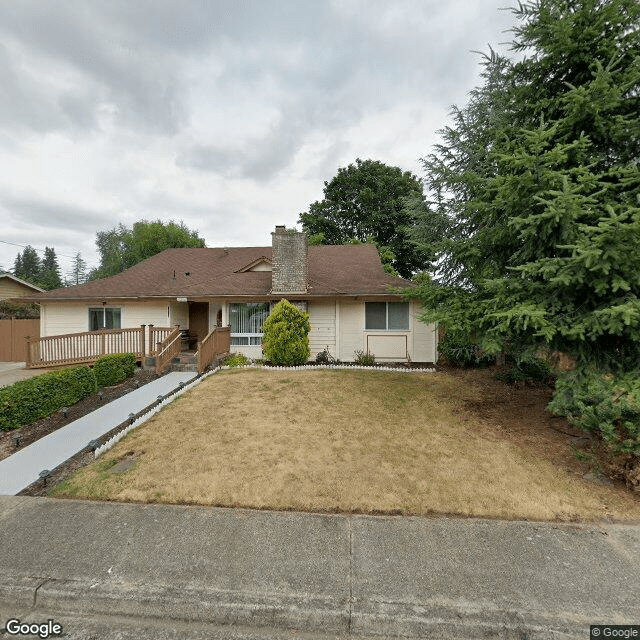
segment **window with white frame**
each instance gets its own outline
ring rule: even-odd
[[[409,330],[409,303],[405,302],[365,302],[365,330]]]
[[[89,331],[93,331],[101,329],[117,329],[121,328],[121,307],[105,307],[89,308]]]
[[[231,345],[238,346],[260,345],[263,337],[263,325],[270,312],[270,306],[268,302],[265,303],[230,303],[229,318],[231,329]]]

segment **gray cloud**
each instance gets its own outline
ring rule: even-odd
[[[112,213],[99,210],[80,207],[64,202],[36,198],[28,196],[22,196],[6,192],[0,194],[0,205],[5,211],[8,217],[26,224],[46,227],[52,224],[77,232],[82,230],[87,231],[95,229],[98,225],[111,223],[113,227],[113,217]]]
[[[0,154],[4,165],[19,168],[0,177],[0,201],[14,227],[5,230],[0,222],[0,236],[25,243],[47,228],[51,237],[83,235],[82,247],[92,246],[96,229],[157,215],[182,219],[194,229],[201,220],[219,235],[226,213],[249,228],[224,232],[233,241],[262,244],[274,221],[260,218],[290,211],[293,218],[307,198],[321,197],[322,181],[334,175],[339,166],[374,153],[408,169],[435,141],[435,130],[446,124],[433,114],[445,113],[453,102],[462,103],[477,80],[478,58],[469,52],[510,38],[499,31],[511,22],[509,13],[497,13],[498,0],[445,3],[440,0],[332,0],[317,2],[294,0],[90,0],[0,2],[0,87]],[[122,212],[79,207],[75,190],[100,202],[121,203]],[[66,168],[55,174],[67,182],[48,197],[51,182],[45,168],[59,161]],[[202,204],[209,196],[218,208],[212,211]],[[247,234],[261,228],[260,237],[252,241]],[[82,161],[82,170],[75,179],[73,166]],[[406,144],[410,134],[420,143]],[[255,205],[268,200],[270,208]]]

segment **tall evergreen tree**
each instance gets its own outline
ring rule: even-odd
[[[86,262],[82,257],[80,252],[77,252],[73,258],[72,267],[65,282],[66,286],[71,286],[83,284],[87,279],[87,266]]]
[[[60,270],[54,248],[46,247],[44,257],[42,261],[39,277],[39,281],[42,288],[49,290],[62,287],[63,285],[60,275]]]
[[[23,277],[22,276],[22,257],[20,252],[16,256],[14,263],[13,270],[13,275],[19,278]]]
[[[41,261],[36,251],[31,245],[27,245],[23,250],[21,254],[18,255],[14,264],[14,275],[33,284],[38,285],[39,281],[41,266]]]
[[[483,60],[483,85],[475,89],[467,106],[453,111],[454,125],[443,130],[443,142],[423,163],[431,198],[422,211],[418,237],[439,251],[441,271],[434,282],[420,285],[420,294],[425,304],[424,320],[442,320],[450,327],[476,331],[484,347],[497,351],[509,343],[523,349],[544,343],[606,368],[627,368],[640,362],[640,4],[636,0],[536,0],[512,10],[518,21],[513,48],[525,57],[516,63],[492,53]],[[431,229],[444,227],[443,237],[435,240]]]

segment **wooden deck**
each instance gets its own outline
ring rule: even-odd
[[[148,356],[154,356],[156,360],[156,372],[163,373],[173,359],[180,353],[182,346],[182,333],[179,327],[155,327],[151,325],[141,325],[141,327],[92,331],[36,338],[27,338],[27,351],[26,364],[27,368],[43,368],[83,364],[92,364],[104,355],[122,353],[133,353],[139,361]],[[202,372],[217,356],[228,353],[230,342],[230,327],[216,327],[198,346],[198,371]]]

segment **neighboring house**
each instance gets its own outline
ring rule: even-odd
[[[45,291],[38,287],[20,279],[7,272],[0,272],[0,300],[14,298]]]
[[[138,327],[142,325],[169,326],[179,325],[201,340],[216,326],[231,326],[231,350],[255,358],[261,358],[262,326],[273,305],[283,297],[309,313],[311,326],[310,343],[312,357],[327,347],[332,355],[343,361],[354,361],[354,351],[370,351],[380,361],[436,362],[437,334],[432,324],[428,326],[418,321],[419,303],[405,301],[390,289],[410,286],[411,282],[385,273],[374,245],[308,246],[306,234],[276,226],[271,247],[212,248],[178,248],[166,250],[115,276],[28,297],[41,305],[41,337],[108,328]]]

